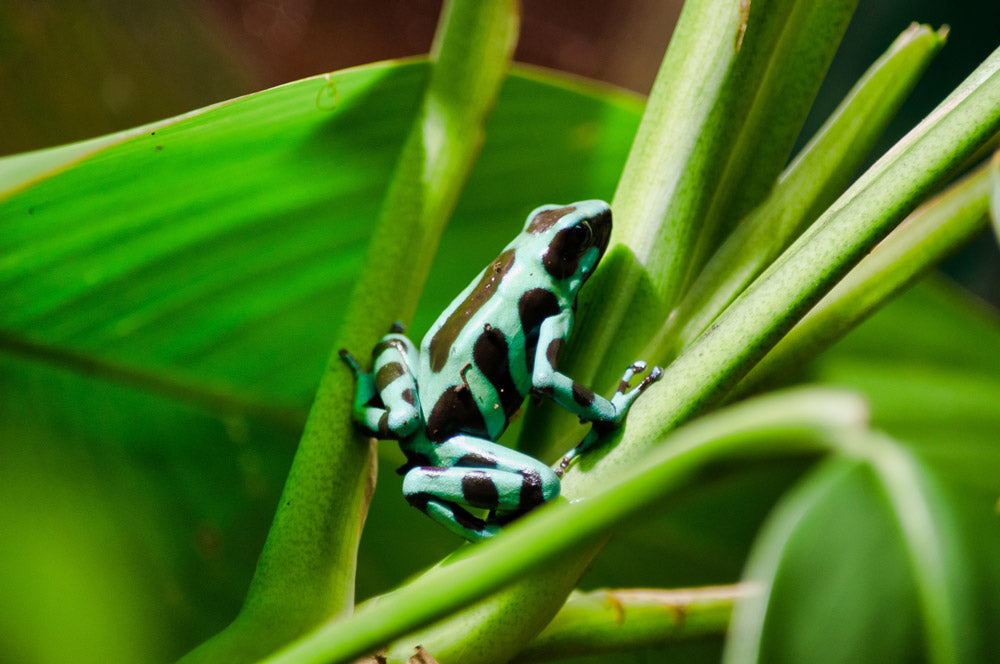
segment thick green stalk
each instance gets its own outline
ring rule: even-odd
[[[846,25],[854,0],[767,0],[745,4],[726,0],[696,0],[686,3],[648,101],[644,115],[614,198],[615,229],[606,259],[581,298],[583,314],[568,350],[567,364],[580,381],[608,385],[633,358],[628,354],[643,346],[675,303],[689,272],[701,226],[722,182],[740,182],[751,171],[778,173],[788,155],[766,151],[756,156],[752,147],[756,135],[771,135],[757,126],[779,105],[798,104],[789,125],[811,105],[812,93],[782,97],[780,91],[804,86],[790,57],[802,57],[803,43],[811,52],[803,71],[815,77],[804,88],[817,86],[826,65],[814,69],[813,62],[825,63],[840,39],[836,26]],[[816,29],[796,34],[803,21]],[[761,159],[751,164],[751,155]]]
[[[811,222],[842,192],[930,61],[944,43],[946,31],[935,32],[927,27],[914,24],[904,31],[856,84],[823,126],[783,173],[765,201],[745,218],[711,258],[643,356],[658,361],[669,361],[706,329],[711,323],[773,260]]]
[[[991,178],[992,188],[990,196],[990,213],[996,238],[1000,241],[1000,152],[997,152],[991,161]]]
[[[431,57],[431,72],[418,117],[406,141],[367,255],[366,270],[360,274],[334,348],[370,349],[394,320],[411,317],[440,235],[481,146],[484,124],[506,73],[517,34],[519,12],[515,0],[453,0],[445,5]],[[331,617],[353,610],[357,546],[374,482],[374,447],[352,427],[350,416],[354,381],[335,353],[330,356],[243,609],[231,626],[187,656],[185,662],[251,661],[267,654]]]
[[[942,180],[1000,128],[1000,49],[996,51],[944,102],[861,177],[738,298],[666,370],[662,380],[652,386],[630,413],[630,423],[654,417],[669,427],[680,424],[719,399],[774,346],[815,303]],[[644,451],[644,443],[631,438],[628,428],[620,443],[601,459],[583,459],[579,465],[588,470],[579,475],[599,484],[629,468]]]
[[[685,485],[699,470],[735,453],[766,455],[813,453],[833,450],[842,430],[864,426],[868,409],[859,397],[842,391],[813,388],[764,397],[740,404],[678,429],[629,471],[591,493],[587,500],[558,502],[532,512],[490,542],[461,550],[455,555],[404,586],[365,605],[352,616],[325,625],[265,661],[269,664],[346,663],[379,647],[390,640],[438,619],[545,566],[572,564],[624,520]],[[443,657],[438,651],[438,643],[411,640],[411,647],[419,643],[441,661],[508,661],[520,644],[508,644],[514,651],[479,650],[478,657],[463,659]],[[657,436],[663,430],[653,422],[643,434]],[[472,630],[476,616],[469,617],[468,628]]]
[[[676,302],[689,275],[706,214],[719,196],[718,217],[731,205],[744,205],[739,194],[722,192],[721,185],[744,188],[755,201],[780,172],[817,87],[857,0],[755,0],[751,4],[727,0],[689,0],[684,7],[652,90],[612,204],[615,226],[607,255],[580,297],[580,316],[574,334],[560,356],[560,365],[578,381],[599,388],[616,385],[621,372],[650,341]],[[575,420],[567,415],[541,416],[529,408],[524,429],[532,434],[518,445],[529,452],[541,449],[537,441],[559,441]]]
[[[759,80],[751,92],[753,100],[732,148],[709,208],[701,220],[698,239],[688,272],[688,280],[701,269],[705,259],[745,214],[758,205],[773,186],[789,157],[831,61],[857,5],[857,0],[829,0],[822,2],[801,2],[794,5],[780,27],[780,33],[770,40],[774,46],[756,54],[763,63]]]
[[[560,659],[570,656],[581,656],[663,646],[683,640],[713,635],[721,637],[727,629],[735,601],[754,594],[753,584],[734,585],[685,589],[610,589],[587,592],[574,592],[546,629],[517,656],[517,663],[540,662]]]
[[[916,210],[865,257],[785,336],[743,380],[733,394],[733,398],[755,391],[770,380],[786,376],[820,353],[913,283],[943,258],[970,239],[986,225],[990,190],[990,168],[985,165]]]

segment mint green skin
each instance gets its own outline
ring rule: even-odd
[[[397,324],[373,349],[373,372],[364,372],[351,354],[343,349],[340,354],[356,376],[356,393],[353,418],[366,433],[382,439],[396,439],[409,462],[402,467],[404,496],[413,505],[456,534],[473,541],[494,536],[506,524],[559,495],[561,476],[575,457],[591,448],[604,432],[619,427],[636,398],[663,373],[657,366],[635,387],[630,389],[631,378],[647,368],[644,362],[630,364],[611,400],[600,397],[556,369],[559,350],[571,332],[577,294],[604,254],[611,230],[611,210],[604,201],[590,200],[566,206],[546,205],[532,211],[523,230],[440,315],[423,339],[419,352]],[[589,434],[552,469],[533,457],[496,443],[529,393],[548,397],[593,426]]]

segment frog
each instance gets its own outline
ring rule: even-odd
[[[379,439],[396,440],[407,461],[398,471],[403,477],[402,492],[409,503],[457,535],[473,542],[493,537],[514,520],[559,496],[561,479],[575,459],[592,449],[607,433],[621,426],[634,401],[664,374],[656,365],[633,387],[632,380],[647,370],[645,361],[630,363],[611,399],[598,395],[558,370],[559,353],[571,334],[579,290],[593,273],[607,249],[612,226],[611,206],[600,200],[585,200],[566,205],[547,204],[530,211],[523,229],[445,309],[424,336],[418,350],[397,322],[372,350],[372,371],[366,372],[346,348],[339,353],[356,380],[352,419],[363,432]],[[548,398],[592,426],[586,437],[551,467],[534,457],[497,443],[529,395]]]

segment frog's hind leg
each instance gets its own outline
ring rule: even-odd
[[[460,435],[441,443],[435,450],[443,467],[417,467],[410,470],[404,479],[403,492],[410,503],[461,536],[474,540],[486,538],[499,532],[500,527],[559,495],[560,480],[549,467],[534,458],[484,439]],[[489,510],[490,514],[486,519],[475,516],[467,508]]]
[[[356,375],[356,388],[353,418],[373,436],[385,439],[402,439],[412,434],[419,426],[421,418],[415,371],[417,360],[417,350],[409,339],[399,332],[400,328],[394,325],[393,332],[383,337],[373,351],[373,373],[364,372],[355,358],[345,349],[340,350],[340,356]]]

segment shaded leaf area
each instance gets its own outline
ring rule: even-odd
[[[238,609],[285,478],[297,438],[296,432],[238,415],[222,416],[158,395],[18,357],[0,357],[0,542],[4,551],[0,563],[0,630],[5,636],[3,645],[23,654],[10,661],[108,661],[167,661],[223,623]]]
[[[121,641],[122,661],[163,661],[175,657],[227,623],[239,608],[285,478],[301,424],[350,289],[361,263],[370,229],[425,80],[424,63],[401,63],[360,68],[294,83],[113,137],[0,161],[8,193],[0,205],[0,454],[5,459],[3,473],[37,487],[69,487],[42,500],[5,482],[17,499],[4,502],[3,539],[21,554],[0,562],[0,586],[23,576],[55,573],[31,555],[33,536],[17,534],[29,509],[38,530],[69,517],[82,532],[80,550],[115,550],[135,565],[116,565],[107,573],[130,591],[105,616],[111,626],[130,605],[151,620],[135,630],[137,643]],[[462,286],[522,227],[524,214],[541,202],[610,196],[638,119],[639,105],[631,98],[526,70],[507,80],[480,158],[442,245],[413,328],[416,339]],[[383,445],[382,481],[362,547],[358,595],[385,590],[456,546],[449,534],[432,529],[402,500],[394,468],[402,462],[394,445]],[[36,612],[2,610],[26,626],[14,652],[38,651],[64,620],[43,605]],[[79,581],[111,560],[80,556],[61,589],[66,605],[84,612],[92,601]],[[22,189],[25,165],[46,176]],[[107,654],[94,627],[93,651]],[[399,549],[400,538],[422,544]]]
[[[892,434],[901,450],[883,458],[874,450],[870,467],[846,462],[829,463],[785,498],[756,545],[757,564],[751,563],[751,575],[765,569],[774,582],[758,646],[761,661],[817,661],[975,661],[1000,647],[995,628],[1000,615],[995,599],[1000,589],[996,505],[1000,490],[999,410],[1000,324],[994,312],[933,281],[909,292],[836,345],[807,370],[807,377],[861,390],[872,404],[873,426]],[[826,648],[831,624],[836,624],[838,649]],[[750,661],[742,649],[728,661]]]

